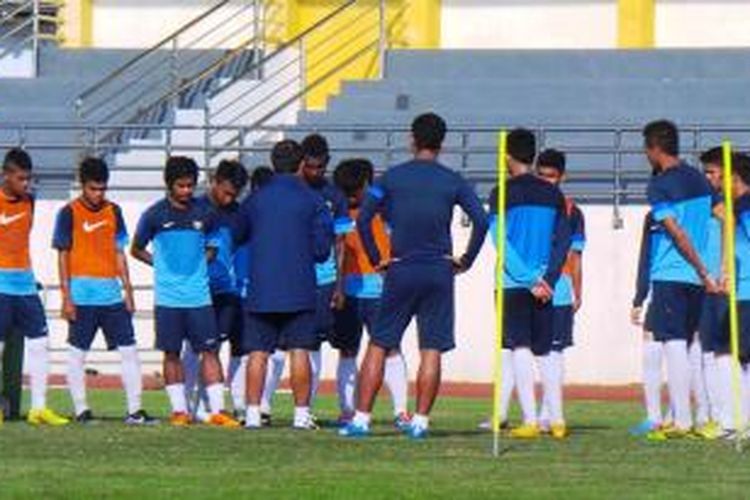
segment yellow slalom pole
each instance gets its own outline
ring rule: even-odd
[[[496,277],[496,289],[495,298],[496,320],[495,357],[493,379],[494,383],[492,425],[493,433],[493,456],[499,456],[500,415],[502,384],[502,359],[504,314],[503,305],[503,285],[505,253],[505,210],[507,163],[507,132],[503,129],[498,135],[496,202],[497,207],[496,222],[496,265],[495,269]]]
[[[732,147],[730,141],[724,141],[722,145],[723,155],[723,171],[724,217],[724,239],[725,266],[727,274],[729,301],[730,344],[733,372],[732,383],[734,399],[734,415],[736,434],[735,443],[738,451],[741,451],[742,419],[742,391],[741,387],[739,357],[739,326],[737,304],[735,248],[735,221],[732,192]]]

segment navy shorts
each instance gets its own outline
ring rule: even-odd
[[[738,301],[737,304],[739,324],[739,359],[742,364],[746,364],[750,363],[750,301]],[[721,323],[722,338],[720,340],[720,344],[715,351],[720,354],[727,354],[731,352],[730,345],[730,329],[729,312],[728,306]]]
[[[504,332],[503,347],[507,349],[513,349],[525,347],[531,349],[534,354],[538,356],[547,355],[552,349],[554,326],[554,308],[550,302],[542,303],[535,298],[528,289],[508,289],[503,292],[504,312]]]
[[[123,303],[103,306],[76,306],[76,321],[69,323],[68,343],[75,348],[85,351],[89,350],[98,330],[102,330],[109,351],[118,347],[132,346],[136,344],[131,314],[127,310]]]
[[[371,343],[388,350],[399,349],[403,335],[412,318],[416,316],[420,350],[435,350],[446,352],[455,348],[454,329],[454,275],[451,263],[446,260],[421,262],[398,262],[393,264],[386,273],[380,307],[380,311],[371,335]]]
[[[231,356],[241,356],[246,354],[242,348],[242,339],[244,327],[244,313],[241,299],[238,295],[226,293],[224,294],[217,294],[212,296],[212,301],[216,319],[218,335],[220,341],[229,341]]]
[[[663,342],[674,340],[690,340],[698,329],[704,302],[704,288],[698,285],[683,283],[654,281],[652,285],[652,299],[649,306],[650,325],[656,341]]]
[[[284,350],[302,349],[307,350],[317,350],[320,345],[316,330],[315,311],[307,311],[284,313],[260,313],[247,311],[245,315],[245,326],[242,345],[243,351],[249,353],[258,351],[271,353],[277,349]]]
[[[380,307],[380,299],[368,298],[347,297],[343,310],[335,312],[335,324],[334,331],[331,341],[331,345],[336,349],[349,352],[357,353],[360,347],[362,335],[365,327],[369,333],[373,331]]]
[[[6,335],[11,331],[17,332],[30,339],[41,338],[48,335],[48,330],[44,308],[38,295],[28,295],[20,296],[0,294],[0,341],[4,341]]]
[[[212,306],[208,306],[192,308],[180,308],[157,306],[155,310],[156,330],[156,349],[166,352],[175,353],[182,353],[183,341],[188,341],[193,351],[198,352],[216,351],[219,347],[218,330],[214,311]]]
[[[568,348],[573,346],[573,338],[574,314],[572,306],[553,306],[553,333],[551,350],[561,352]]]
[[[319,343],[329,340],[333,332],[335,321],[334,311],[331,305],[335,288],[334,284],[318,286],[316,290],[316,306],[314,322],[316,333],[318,337]]]
[[[727,338],[722,330],[723,326],[723,322],[728,310],[728,304],[727,297],[722,294],[706,294],[704,300],[698,330],[700,335],[701,345],[704,352],[713,352],[715,351],[724,352],[728,349]]]

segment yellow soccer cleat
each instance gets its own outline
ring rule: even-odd
[[[210,426],[229,428],[238,428],[242,426],[239,422],[229,415],[223,412],[219,412],[221,413],[212,414],[205,423]]]
[[[563,440],[569,436],[569,433],[565,423],[555,424],[551,425],[550,429],[550,433],[553,439]]]
[[[521,426],[511,430],[509,434],[511,438],[516,439],[538,439],[541,435],[540,427],[536,424],[525,424]]]
[[[700,437],[707,440],[715,440],[719,438],[722,434],[722,430],[718,423],[710,421],[702,427],[695,429],[695,434]]]
[[[32,425],[39,426],[39,425],[62,426],[69,424],[70,420],[57,414],[53,411],[47,408],[31,410],[30,411],[27,417],[27,422]]]
[[[170,417],[169,421],[170,425],[177,427],[186,427],[188,426],[193,422],[189,414],[184,412],[173,412]]]

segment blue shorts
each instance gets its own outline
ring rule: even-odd
[[[127,310],[123,303],[104,306],[76,306],[76,321],[69,323],[68,343],[75,348],[85,351],[89,350],[97,332],[101,327],[108,349],[112,350],[118,347],[132,346],[136,344],[131,314]]]
[[[741,301],[737,302],[739,325],[739,356],[740,362],[744,365],[750,363],[750,301]],[[730,329],[729,312],[728,307],[721,322],[722,337],[720,343],[715,352],[721,354],[728,354],[731,352],[730,345]]]
[[[335,349],[355,353],[359,351],[362,336],[364,328],[367,328],[368,333],[373,331],[380,307],[380,299],[368,298],[346,297],[344,309],[335,313],[335,322],[334,333],[331,339],[331,344]]]
[[[334,311],[331,305],[335,288],[334,284],[318,286],[316,290],[316,306],[314,322],[317,335],[320,343],[329,340],[333,332],[335,321]]]
[[[212,303],[216,318],[217,328],[220,341],[229,341],[231,356],[241,356],[245,354],[242,349],[242,339],[244,327],[244,313],[241,298],[234,294],[226,293],[224,294],[217,294],[212,296]]]
[[[698,328],[703,307],[704,297],[704,288],[697,285],[685,283],[654,281],[652,285],[652,298],[647,315],[651,315],[649,322],[656,341],[663,342],[674,340],[691,340]]]
[[[0,341],[4,341],[6,335],[12,331],[17,332],[30,339],[41,338],[48,335],[48,330],[44,308],[38,295],[28,295],[20,296],[0,294]]]
[[[722,294],[706,294],[704,300],[698,329],[700,336],[702,350],[705,352],[715,352],[713,351],[727,352],[728,347],[727,340],[722,329],[724,319],[727,313],[728,307],[727,297]]]
[[[573,337],[574,315],[573,306],[553,306],[553,333],[551,350],[557,352],[561,352],[568,348],[573,346]]]
[[[535,298],[528,289],[506,289],[503,294],[504,312],[504,332],[503,345],[504,349],[530,348],[536,356],[547,355],[552,349],[554,326],[554,307],[550,302],[542,303]]]
[[[170,353],[182,353],[183,342],[188,341],[192,349],[197,353],[215,351],[220,347],[214,310],[212,306],[208,306],[192,308],[180,308],[156,306],[155,310],[156,330],[156,349]]]
[[[381,299],[380,312],[371,335],[371,343],[388,350],[400,348],[403,335],[412,318],[416,316],[420,350],[434,350],[445,352],[455,349],[454,328],[454,275],[451,263],[445,260],[420,262],[396,262],[388,270],[385,277],[383,295]]]
[[[320,344],[315,327],[315,311],[307,311],[284,313],[260,313],[247,311],[245,315],[245,326],[242,345],[243,352],[251,353],[259,351],[271,353],[277,349],[284,350],[302,349],[307,350],[317,350]]]

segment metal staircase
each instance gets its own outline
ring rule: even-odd
[[[55,42],[59,41],[61,36],[58,30],[60,24],[59,11],[63,0],[24,0],[0,0],[0,61],[26,51],[31,51],[33,76],[37,76],[39,71],[39,47],[41,42],[46,40]]]

